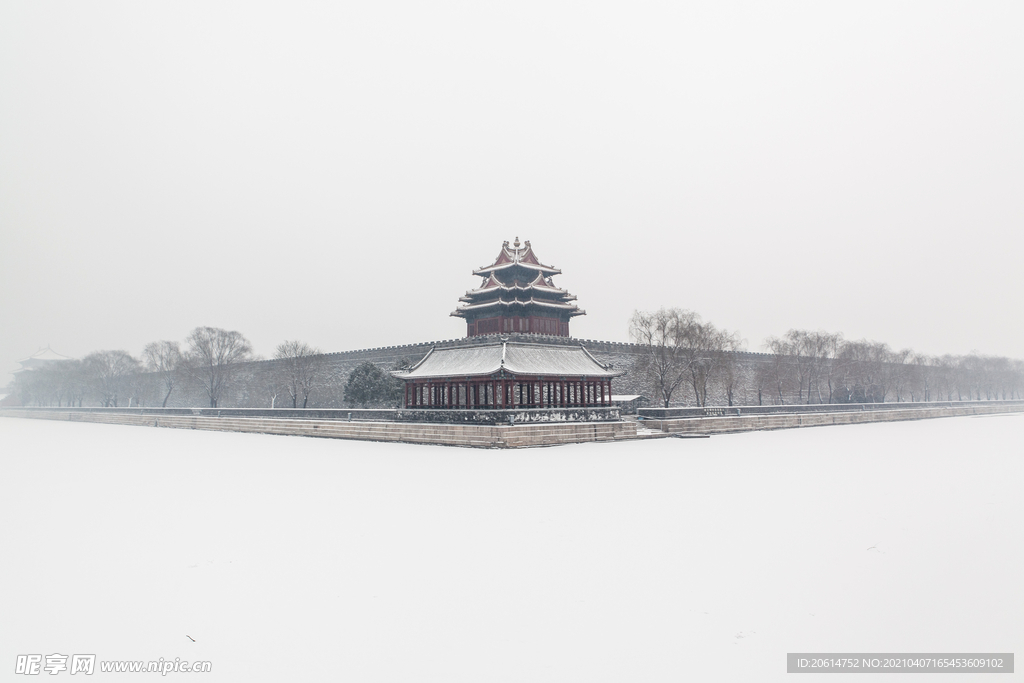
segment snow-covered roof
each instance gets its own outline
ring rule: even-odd
[[[69,360],[69,358],[55,352],[47,346],[46,348],[41,349],[35,353],[19,362],[24,364],[30,361],[46,361]]]
[[[518,236],[511,248],[508,241],[504,242],[501,251],[493,263],[489,266],[474,270],[472,274],[487,277],[494,272],[514,267],[519,266],[548,275],[560,274],[561,270],[540,263],[533,251],[529,241],[525,241],[521,248]]]
[[[549,310],[539,313],[546,316],[553,313],[563,321],[574,316],[585,315],[585,311],[570,303],[577,297],[553,284],[552,276],[562,273],[558,269],[540,264],[527,240],[522,247],[517,237],[512,247],[505,241],[501,250],[493,265],[473,271],[483,278],[480,286],[468,292],[458,299],[467,305],[461,305],[450,315],[467,318],[471,323],[481,315],[505,314],[513,307],[541,307]],[[513,313],[517,315],[530,315],[530,313]]]
[[[479,288],[467,291],[465,296],[459,298],[464,301],[470,301],[477,296],[494,291],[523,291],[536,290],[548,294],[553,294],[564,300],[572,300],[576,298],[565,290],[555,286],[549,277],[547,278],[541,273],[537,273],[535,278],[527,283],[516,281],[506,284],[498,280],[492,271]]]
[[[532,298],[525,300],[512,300],[495,299],[490,301],[462,306],[450,315],[459,316],[465,312],[479,310],[494,306],[505,306],[507,307],[515,305],[525,306],[532,305],[557,309],[567,311],[571,311],[573,315],[583,315],[586,311],[579,310],[576,305],[554,301]]]
[[[16,375],[20,373],[44,367],[54,362],[70,360],[70,358],[57,353],[48,347],[38,350],[35,354],[19,361],[21,367],[11,372]]]
[[[407,371],[393,371],[394,376],[405,380],[450,377],[490,376],[503,371],[512,375],[603,378],[621,377],[624,371],[614,371],[600,363],[582,346],[557,346],[506,341],[482,346],[433,349],[418,363]]]

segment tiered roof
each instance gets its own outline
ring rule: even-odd
[[[19,361],[21,368],[13,372],[16,374],[23,371],[46,366],[54,362],[68,360],[69,358],[55,352],[48,346],[38,351],[32,355],[24,359]]]
[[[475,317],[487,313],[486,309],[494,309],[494,315],[506,315],[511,307],[523,308],[535,306],[563,318],[586,314],[573,303],[575,296],[553,284],[552,276],[561,274],[561,270],[541,263],[537,258],[528,239],[521,247],[517,237],[512,247],[506,240],[493,264],[474,270],[473,274],[482,277],[482,282],[479,287],[468,291],[459,300],[465,303],[450,315],[461,317]]]

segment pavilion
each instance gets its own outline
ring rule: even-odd
[[[481,345],[431,349],[423,359],[407,370],[394,371],[393,375],[405,381],[405,408],[434,409],[502,409],[608,407],[612,405],[611,379],[625,374],[600,363],[582,346],[549,345],[501,339]]]

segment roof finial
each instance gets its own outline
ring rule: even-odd
[[[519,249],[520,243],[518,236],[516,236],[514,243],[514,247]]]

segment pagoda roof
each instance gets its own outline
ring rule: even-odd
[[[49,346],[38,351],[32,355],[19,361],[21,367],[12,372],[16,375],[22,372],[38,369],[59,361],[66,361],[71,359],[55,352],[49,348]]]
[[[625,371],[615,371],[599,362],[582,346],[557,346],[519,342],[502,341],[498,343],[471,347],[433,348],[412,368],[402,371],[391,371],[395,377],[406,380],[454,377],[491,376],[502,371],[517,376],[540,376],[610,378],[623,375]]]
[[[449,315],[456,316],[461,316],[467,312],[480,310],[496,306],[528,306],[532,305],[564,311],[570,311],[572,316],[579,315],[585,315],[585,311],[579,308],[575,304],[532,298],[525,300],[510,299],[512,300],[494,299],[489,301],[462,306]]]
[[[565,295],[565,300],[575,299],[575,295],[570,295],[567,290],[556,287],[552,282],[541,273],[537,273],[536,277],[531,281],[525,284],[517,281],[509,284],[502,283],[491,272],[479,288],[467,291],[465,296],[459,299],[463,301],[472,301],[474,297],[494,290],[511,291],[527,291],[533,289],[547,293]]]
[[[31,361],[47,361],[70,360],[69,358],[55,352],[47,346],[19,362],[24,364]]]
[[[504,242],[502,248],[493,264],[473,271],[474,275],[487,277],[495,272],[512,268],[518,266],[539,272],[548,275],[554,275],[562,273],[559,269],[540,263],[533,251],[529,241],[525,241],[521,247],[517,236],[513,246],[510,247],[508,241]]]

